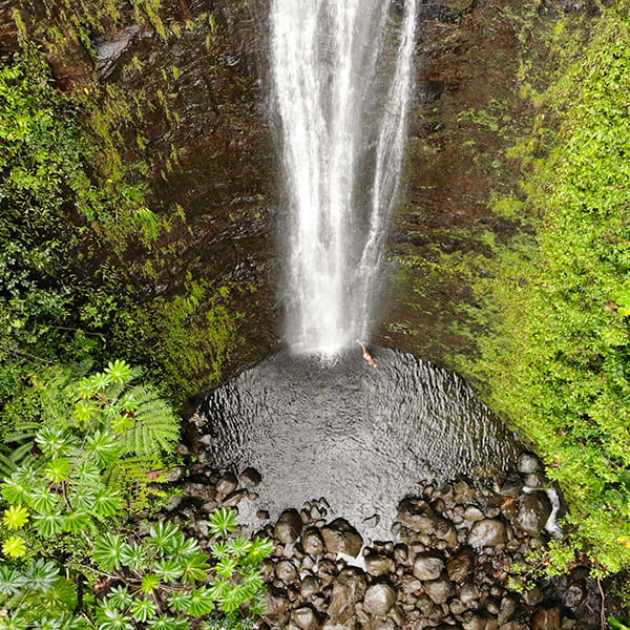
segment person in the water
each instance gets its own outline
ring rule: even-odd
[[[371,354],[366,347],[364,343],[363,343],[358,339],[354,340],[362,347],[363,353],[363,359],[368,362],[371,366],[376,368],[377,366],[376,362]]]

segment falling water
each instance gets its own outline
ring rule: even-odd
[[[409,101],[414,43],[417,0],[406,0],[403,19],[395,20],[392,0],[273,0],[271,9],[273,82],[277,114],[282,134],[285,175],[291,208],[288,230],[287,308],[288,312],[287,335],[290,347],[297,352],[335,354],[358,337],[368,339],[374,320],[384,262],[384,238],[397,195],[404,150],[406,115]]]

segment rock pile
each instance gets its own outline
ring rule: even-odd
[[[356,528],[342,518],[327,519],[330,509],[324,498],[307,502],[300,510],[288,509],[259,531],[275,542],[274,554],[261,566],[268,586],[267,609],[260,622],[263,627],[289,627],[312,630],[340,625],[359,630],[433,629],[440,630],[578,630],[592,627],[594,593],[586,567],[576,567],[568,577],[531,584],[525,590],[515,565],[528,565],[527,554],[546,545],[549,537],[544,528],[553,508],[544,488],[549,486],[539,461],[527,453],[519,461],[518,470],[483,486],[460,478],[449,483],[423,482],[417,495],[400,501],[397,520],[392,527],[392,541],[366,543]],[[172,516],[206,544],[210,543],[204,516],[220,505],[236,508],[242,500],[256,500],[255,488],[261,475],[250,469],[239,474],[197,471],[182,483],[182,496],[171,503]],[[268,520],[269,514],[259,510],[257,517]]]

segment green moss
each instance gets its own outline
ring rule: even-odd
[[[521,144],[521,156],[530,151],[530,171],[522,183],[522,199],[499,199],[494,209],[513,218],[524,209],[527,219],[507,247],[489,243],[496,256],[487,260],[494,279],[475,282],[475,295],[485,318],[491,315],[496,323],[492,334],[479,338],[480,359],[460,358],[461,369],[489,385],[488,400],[493,407],[509,418],[545,458],[550,478],[559,482],[570,504],[565,542],[551,556],[551,565],[562,571],[574,556],[566,550],[588,552],[601,573],[630,566],[630,550],[621,542],[630,535],[630,380],[630,323],[626,303],[630,304],[630,192],[627,186],[630,175],[627,95],[630,91],[630,53],[625,43],[630,35],[630,23],[624,11],[609,11],[597,26],[580,64],[571,63],[545,95],[544,107],[532,136]],[[545,113],[551,120],[543,127]]]

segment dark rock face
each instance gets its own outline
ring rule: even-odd
[[[227,378],[250,363],[268,356],[278,343],[276,286],[277,280],[275,152],[264,109],[267,96],[262,88],[264,32],[264,3],[256,0],[235,3],[228,0],[162,0],[159,13],[166,30],[159,34],[149,21],[138,23],[130,10],[115,24],[106,18],[91,42],[92,54],[80,44],[68,44],[64,50],[49,53],[48,60],[59,88],[66,90],[81,89],[87,77],[95,78],[102,87],[118,89],[129,105],[138,102],[143,116],[123,126],[117,148],[126,163],[146,162],[150,209],[171,220],[172,228],[160,237],[159,249],[165,256],[149,282],[138,277],[138,289],[145,299],[180,294],[190,280],[210,286],[230,288],[231,312],[243,314],[237,320],[236,345],[219,378]],[[56,26],[54,5],[49,19],[43,3],[0,0],[0,54],[17,50],[17,29],[12,17],[14,9],[19,9],[30,33],[40,26]],[[80,2],[70,8],[84,19]],[[130,251],[129,257],[141,255]]]

